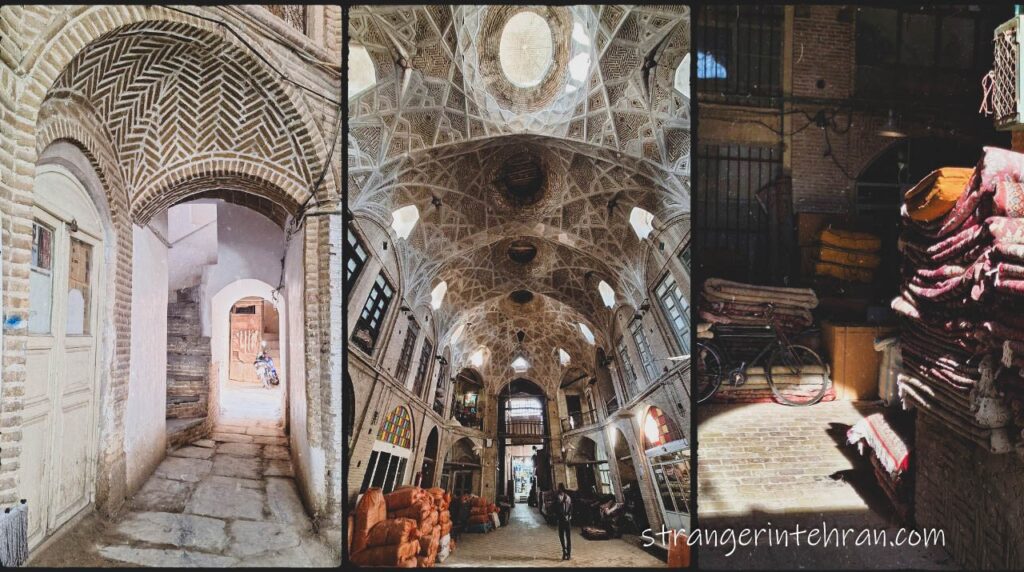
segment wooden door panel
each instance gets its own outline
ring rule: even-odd
[[[22,485],[24,498],[28,500],[29,532],[30,548],[43,539],[44,525],[47,514],[46,510],[48,505],[46,479],[48,465],[51,419],[48,406],[44,409],[36,407],[33,414],[26,410],[23,417],[22,436],[22,453],[24,459],[20,468],[20,481]]]

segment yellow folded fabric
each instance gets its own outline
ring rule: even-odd
[[[827,262],[847,266],[869,269],[876,269],[880,264],[880,258],[876,253],[861,251],[851,251],[834,248],[823,244],[820,248],[818,258],[823,262]]]
[[[874,274],[873,270],[840,265],[828,262],[817,262],[815,265],[815,274],[819,276],[829,276],[843,281],[854,282],[870,283],[873,279]]]
[[[869,233],[832,228],[827,228],[821,231],[820,240],[822,244],[846,250],[870,252],[875,252],[879,250],[881,246],[881,241],[879,237]]]
[[[960,196],[965,192],[968,183],[973,172],[973,168],[945,167],[932,172],[906,193],[904,198],[908,214],[913,220],[923,222],[930,222],[945,216],[955,205]]]

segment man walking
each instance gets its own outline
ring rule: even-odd
[[[572,500],[565,490],[564,484],[559,483],[558,490],[554,505],[554,513],[557,519],[559,539],[562,547],[563,555],[562,560],[567,560],[571,559],[571,531],[572,509]]]

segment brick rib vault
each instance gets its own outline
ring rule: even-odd
[[[685,352],[658,305],[653,289],[671,276],[689,296],[689,272],[683,255],[689,242],[689,100],[673,86],[676,70],[689,50],[689,21],[687,8],[643,6],[436,6],[358,7],[350,11],[350,48],[364,49],[373,67],[374,84],[349,96],[348,181],[352,224],[345,230],[366,258],[352,282],[348,301],[349,399],[353,401],[347,483],[350,501],[364,488],[373,452],[410,456],[403,481],[411,482],[432,460],[436,468],[425,484],[441,484],[443,464],[472,449],[481,465],[474,492],[492,498],[497,492],[497,439],[500,390],[519,376],[537,384],[545,395],[556,478],[577,485],[568,462],[575,447],[596,445],[612,459],[610,435],[623,434],[633,459],[640,464],[647,448],[640,427],[652,405],[665,412],[680,429],[689,427],[689,403],[683,381],[688,364],[665,359]],[[535,11],[552,26],[553,60],[536,88],[519,89],[502,74],[497,45],[505,22],[523,10]],[[481,380],[482,428],[468,427],[453,419],[454,377],[465,369]],[[357,322],[379,275],[396,291],[369,352]],[[399,406],[407,409],[413,430],[408,454],[381,443],[381,425]],[[560,421],[568,415],[566,396],[594,399],[595,420],[562,432]],[[663,512],[649,475],[639,481],[652,525],[659,523]],[[629,222],[634,206],[655,215],[655,232],[641,240]],[[391,226],[395,210],[416,207],[418,221],[404,239]],[[620,338],[638,373],[621,375],[605,358],[616,355]],[[650,348],[647,372],[629,327],[640,323]],[[615,291],[614,304],[608,307],[597,289],[602,280]],[[614,491],[620,496],[626,479],[612,463]],[[440,306],[432,305],[432,291],[443,282],[448,289]],[[532,259],[516,262],[509,252],[533,249]],[[518,357],[530,364],[524,372],[510,367]],[[580,323],[595,334],[593,344],[583,337]],[[559,347],[572,358],[567,365],[559,359]]]
[[[125,410],[130,388],[133,226],[143,226],[171,205],[201,194],[263,208],[274,221],[290,220],[291,241],[300,241],[304,262],[304,380],[297,380],[300,402],[291,404],[292,451],[297,459],[297,475],[307,508],[327,525],[341,523],[337,506],[340,493],[340,346],[332,337],[331,323],[340,321],[341,294],[330,279],[341,272],[328,241],[340,231],[340,216],[325,216],[338,211],[340,166],[337,156],[326,164],[333,139],[340,136],[338,106],[282,80],[262,59],[312,90],[340,101],[340,9],[318,7],[304,36],[262,7],[189,8],[198,17],[158,6],[6,6],[0,9],[0,160],[4,330],[0,425],[0,505],[16,502],[22,489],[22,409],[25,390],[33,188],[38,159],[54,143],[72,143],[89,161],[103,192],[94,198],[101,213],[107,213],[107,316],[100,316],[107,354],[101,358],[95,503],[103,512],[116,513],[134,491],[128,489],[125,452]],[[242,41],[211,20],[223,20],[241,32]],[[326,174],[314,193],[314,185],[326,166]]]

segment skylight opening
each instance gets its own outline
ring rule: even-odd
[[[539,85],[553,64],[553,51],[554,45],[551,28],[543,17],[533,12],[525,11],[512,16],[503,27],[499,43],[499,63],[506,78],[514,85],[520,88],[529,88]]]
[[[520,356],[515,359],[511,364],[513,370],[518,373],[527,371],[530,367],[529,363],[524,357]]]
[[[391,227],[395,230],[398,237],[402,239],[407,239],[419,219],[419,213],[416,205],[409,205],[393,211],[392,215],[393,219]]]
[[[375,67],[365,47],[356,45],[350,45],[348,64],[348,97],[350,98],[368,89],[376,84],[376,80]]]
[[[560,348],[558,350],[560,365],[567,366],[571,361],[571,357],[564,349]]]
[[[614,308],[615,304],[615,291],[604,281],[602,279],[598,285],[598,289],[604,303],[609,308]]]
[[[475,367],[482,367],[484,360],[484,348],[480,347],[469,358],[470,363]]]
[[[653,214],[639,207],[634,207],[631,212],[629,221],[637,236],[642,240],[646,238],[654,229],[653,224],[654,218]]]
[[[461,337],[465,329],[465,323],[459,324],[453,332],[449,343],[454,343],[458,341]]]
[[[438,309],[441,307],[447,291],[447,281],[442,281],[431,291],[431,305],[434,310]]]
[[[690,65],[691,57],[688,53],[675,71],[674,88],[688,98],[690,97]]]
[[[578,325],[581,332],[584,337],[589,344],[594,345],[595,343],[595,337],[592,331],[584,323],[580,322]]]

